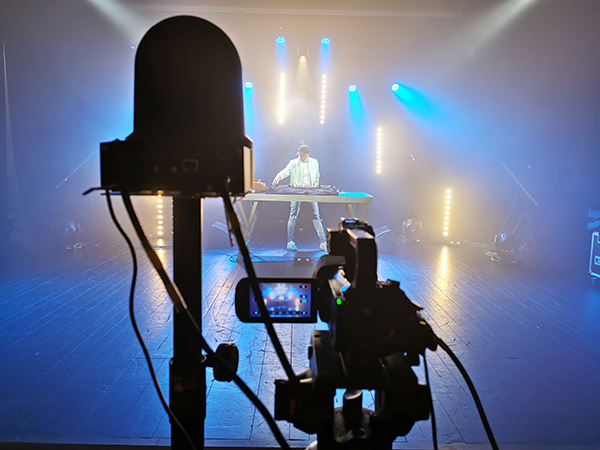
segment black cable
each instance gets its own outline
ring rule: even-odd
[[[278,338],[274,328],[273,323],[267,310],[251,260],[248,248],[244,240],[238,218],[234,211],[232,203],[228,193],[228,188],[226,191],[222,196],[225,205],[226,215],[237,241],[238,247],[241,253],[251,286],[255,296],[257,305],[261,315],[262,321],[265,325],[270,338],[280,361],[287,375],[289,382],[295,384],[300,382],[295,374]]]
[[[190,445],[192,449],[197,450],[191,438],[186,431],[181,423],[174,414],[170,408],[162,391],[152,363],[151,358],[137,324],[134,311],[134,299],[138,268],[136,253],[132,243],[128,236],[122,228],[116,217],[112,204],[110,192],[107,189],[106,194],[107,202],[110,215],[117,229],[126,242],[131,254],[133,266],[133,271],[129,297],[129,313],[132,325],[145,357],[153,383],[157,392],[162,405],[170,419],[177,425]]]
[[[202,335],[199,325],[189,310],[181,294],[174,283],[168,275],[160,259],[148,241],[144,233],[138,218],[132,204],[128,193],[122,191],[122,196],[124,204],[137,235],[147,255],[164,284],[167,291],[170,295],[178,296],[178,298],[171,297],[174,305],[180,304],[183,310],[178,312],[176,307],[176,313],[185,312],[195,329],[198,331],[202,348],[207,354],[210,359],[220,365],[225,371],[231,375],[233,380],[236,384],[255,406],[264,417],[279,445],[284,449],[289,450],[289,445],[281,433],[275,421],[265,406],[238,375],[234,373],[225,361],[212,350]]]
[[[431,390],[431,386],[429,376],[428,367],[425,355],[425,351],[423,354],[424,369],[425,371],[426,382],[428,387],[431,402],[430,406],[431,410],[431,417],[432,435],[434,450],[438,450],[437,433],[437,428],[434,408],[433,403],[433,399]]]
[[[498,450],[498,446],[488,421],[475,387],[467,373],[465,368],[460,362],[457,357],[447,344],[437,337],[437,343],[450,357],[460,371],[468,386],[473,398],[482,421],[485,430],[493,450]]]

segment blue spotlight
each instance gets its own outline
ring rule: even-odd
[[[276,47],[277,59],[278,69],[283,70],[287,66],[287,62],[288,58],[286,49],[285,38],[283,37],[278,37],[276,40],[277,44]]]
[[[350,85],[348,89],[349,93],[348,97],[349,101],[350,117],[355,124],[359,123],[364,121],[364,112],[362,102],[358,91],[356,85]]]
[[[254,100],[253,83],[248,81],[244,85],[244,107],[245,125],[246,131],[250,137],[255,135],[255,122],[256,110]]]
[[[396,89],[391,88],[394,92],[394,95],[410,110],[422,116],[432,116],[435,112],[433,106],[427,97],[415,90],[407,86],[401,85],[397,85]]]
[[[398,83],[394,83],[393,85],[392,83],[391,90],[395,92],[399,89],[399,85]]]
[[[330,54],[331,50],[330,43],[330,38],[323,38],[321,41],[322,45],[320,47],[320,69],[324,72],[328,72],[330,65]]]

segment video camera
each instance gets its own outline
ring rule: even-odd
[[[309,350],[309,367],[297,375],[298,380],[276,380],[275,419],[288,421],[304,432],[317,435],[316,448],[354,447],[359,448],[390,448],[395,439],[408,433],[417,420],[428,420],[431,409],[431,396],[428,386],[420,384],[412,368],[419,365],[426,349],[436,350],[437,340],[432,330],[420,315],[421,307],[408,299],[397,281],[379,281],[377,274],[377,252],[373,229],[366,222],[343,218],[337,229],[327,229],[330,254],[320,257],[312,279],[258,279],[259,285],[271,322],[317,323],[317,315],[328,324],[328,330],[313,330]],[[247,277],[239,282],[236,291],[236,315],[243,322],[263,322],[249,282]],[[362,408],[362,390],[375,390],[375,411]],[[342,407],[334,408],[334,398],[337,389],[346,389]]]

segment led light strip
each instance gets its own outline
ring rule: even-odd
[[[158,233],[157,231],[158,236],[163,236],[164,234],[164,222],[163,217],[164,219],[164,213],[163,215],[164,208],[162,196],[163,195],[159,194],[157,196],[157,227]]]
[[[321,98],[320,119],[320,124],[324,124],[325,120],[325,111],[326,89],[326,74],[322,74],[322,83]]]
[[[451,189],[447,189],[446,192],[445,200],[444,221],[443,234],[446,238],[449,235],[450,223],[451,197],[452,199],[451,193],[452,193]]]

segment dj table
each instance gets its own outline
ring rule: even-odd
[[[357,192],[344,192],[336,194],[321,194],[317,195],[309,194],[289,194],[267,193],[256,193],[248,194],[236,203],[238,215],[241,217],[242,223],[241,225],[246,237],[246,243],[249,242],[255,227],[258,216],[259,209],[262,202],[290,202],[294,201],[303,202],[334,203],[341,203],[346,205],[347,214],[347,218],[357,218],[363,221],[368,204],[373,203],[373,197],[367,193]]]

